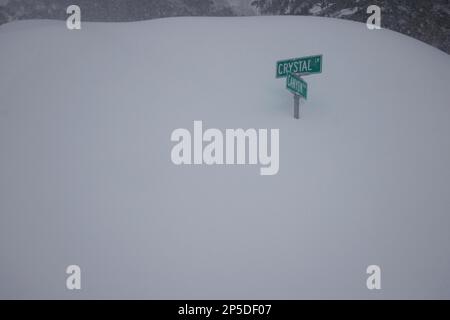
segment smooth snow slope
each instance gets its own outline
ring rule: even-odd
[[[307,17],[255,17],[251,18],[176,18],[134,23],[83,23],[81,31],[67,31],[64,22],[36,21],[13,22],[0,28],[0,298],[450,298],[450,103],[450,56],[418,41],[387,30],[370,31],[362,24],[339,20]],[[259,166],[175,166],[170,159],[172,131],[178,127],[192,130],[193,120],[202,120],[205,128],[280,128],[280,170],[277,176],[259,176]],[[308,77],[309,97],[300,121],[292,118],[292,95],[286,90],[284,80],[274,78],[276,60],[323,53],[324,57],[323,74]],[[82,269],[82,291],[65,290],[66,266],[77,263]],[[382,266],[382,291],[369,291],[366,287],[366,268],[373,263]]]

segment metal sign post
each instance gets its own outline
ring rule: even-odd
[[[294,98],[294,117],[295,119],[299,119],[300,117],[300,96],[296,94],[293,94]]]

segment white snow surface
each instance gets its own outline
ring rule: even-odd
[[[450,60],[447,54],[411,38],[386,30],[368,30],[364,24],[316,17],[250,17],[244,18],[173,18],[131,23],[83,23],[80,31],[67,31],[64,21],[23,21],[0,25],[0,298],[210,298],[292,299],[305,298],[450,298],[450,106],[449,102]],[[175,166],[170,159],[172,131],[178,127],[192,130],[193,120],[202,120],[205,128],[280,128],[280,172],[274,176],[259,176],[259,166]],[[293,119],[293,100],[282,79],[275,79],[275,61],[323,53],[323,74],[307,76],[309,95],[300,120]],[[77,263],[82,268],[82,291],[65,290],[66,266]],[[366,289],[366,266],[378,264],[382,271],[382,291]]]

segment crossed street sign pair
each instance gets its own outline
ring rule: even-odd
[[[294,94],[294,116],[297,120],[299,117],[299,103],[300,97],[307,99],[308,84],[300,77],[302,76],[320,73],[322,72],[322,55],[318,55],[314,56],[311,56],[278,61],[276,64],[276,78],[286,78],[286,88]]]

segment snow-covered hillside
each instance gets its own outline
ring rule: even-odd
[[[414,298],[450,298],[450,106],[449,102],[450,60],[447,54],[415,40],[387,30],[369,31],[364,24],[332,19],[308,17],[257,17],[249,18],[174,18],[132,23],[83,23],[81,31],[68,31],[63,21],[21,21],[0,26],[0,298]],[[201,120],[207,128],[278,128],[280,132],[280,170],[276,176],[260,176],[258,166],[176,166],[170,160],[172,130],[180,127],[192,130],[193,120]],[[292,118],[292,96],[285,88],[285,80],[275,79],[276,60],[323,53],[323,74],[308,76],[309,93],[300,121]],[[83,289],[79,292],[65,290],[65,268],[71,264],[81,265]],[[369,291],[366,287],[366,268],[373,263],[382,268],[382,291]]]

